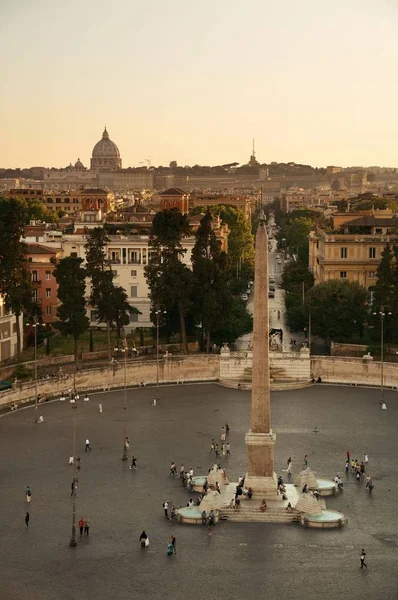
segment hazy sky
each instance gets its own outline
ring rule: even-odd
[[[100,139],[105,124],[120,150],[124,167],[133,166],[151,156],[155,166],[177,160],[179,164],[215,164],[248,161],[254,136],[259,162],[292,161],[320,166],[329,164],[398,166],[398,1],[393,0],[200,0],[0,0],[0,167],[31,166],[64,166],[80,157],[87,167],[94,144]]]

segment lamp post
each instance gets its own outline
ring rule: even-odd
[[[127,448],[127,388],[127,361],[128,347],[126,335],[122,341],[122,348],[120,349],[124,354],[124,402],[123,407],[124,413],[124,433],[123,450],[122,461],[128,461]],[[115,351],[119,351],[119,347],[115,347]]]
[[[380,314],[381,330],[381,369],[380,392],[380,403],[383,408],[384,400],[384,320],[386,315],[391,315],[390,306],[381,304],[374,307],[373,315]]]
[[[159,399],[159,337],[160,317],[162,314],[164,315],[168,313],[165,309],[165,305],[161,304],[157,304],[155,312],[156,318],[156,377],[156,403]]]
[[[75,393],[70,400],[72,408],[72,424],[73,428],[72,439],[73,470],[73,477],[72,500],[72,531],[71,538],[69,544],[70,547],[76,547],[77,544],[76,539],[76,419],[77,403]]]
[[[35,423],[38,423],[38,401],[37,403],[38,397],[37,372],[37,329],[39,325],[38,321],[36,316],[35,320],[32,326],[33,326],[34,330],[34,369],[35,391]]]

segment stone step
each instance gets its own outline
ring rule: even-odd
[[[232,515],[224,515],[222,512],[219,519],[234,522],[253,522],[276,523],[289,523],[293,522],[300,521],[300,514],[289,513],[277,515],[273,515],[265,513],[250,515],[244,514],[237,512]]]

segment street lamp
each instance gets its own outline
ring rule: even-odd
[[[383,408],[384,402],[384,320],[386,315],[391,315],[390,306],[381,304],[374,307],[373,315],[380,314],[381,330],[381,369],[380,392],[380,403]]]
[[[39,423],[38,416],[38,402],[37,404],[38,396],[37,373],[37,329],[40,324],[37,320],[36,316],[34,322],[32,325],[34,329],[34,368],[35,390],[35,423]]]
[[[127,360],[128,348],[127,339],[125,336],[122,341],[123,346],[120,350],[124,353],[124,407],[123,405],[124,413],[124,436],[123,451],[122,460],[125,461],[128,459],[127,452],[127,391],[126,389],[127,385]],[[119,351],[119,347],[115,347],[115,351]]]
[[[157,304],[155,312],[156,318],[156,329],[157,333],[156,342],[157,340],[156,347],[156,404],[159,399],[159,335],[160,319],[161,315],[167,314],[164,304]]]
[[[72,408],[72,422],[73,426],[72,443],[73,467],[73,477],[72,500],[72,531],[71,538],[69,544],[70,547],[76,547],[77,544],[76,539],[76,415],[77,407],[76,396],[77,395],[73,394],[70,401]]]

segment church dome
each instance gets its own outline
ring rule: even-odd
[[[101,140],[94,146],[92,154],[91,165],[91,169],[102,170],[115,170],[121,168],[121,160],[119,150],[117,146],[109,137],[106,127],[105,128]]]
[[[119,150],[116,144],[111,140],[110,141],[109,135],[105,127],[101,140],[95,145],[92,153],[92,157],[115,157],[120,158]]]
[[[83,164],[80,160],[80,158],[79,157],[76,163],[75,162],[74,168],[77,170],[81,170],[85,169],[84,165]]]

